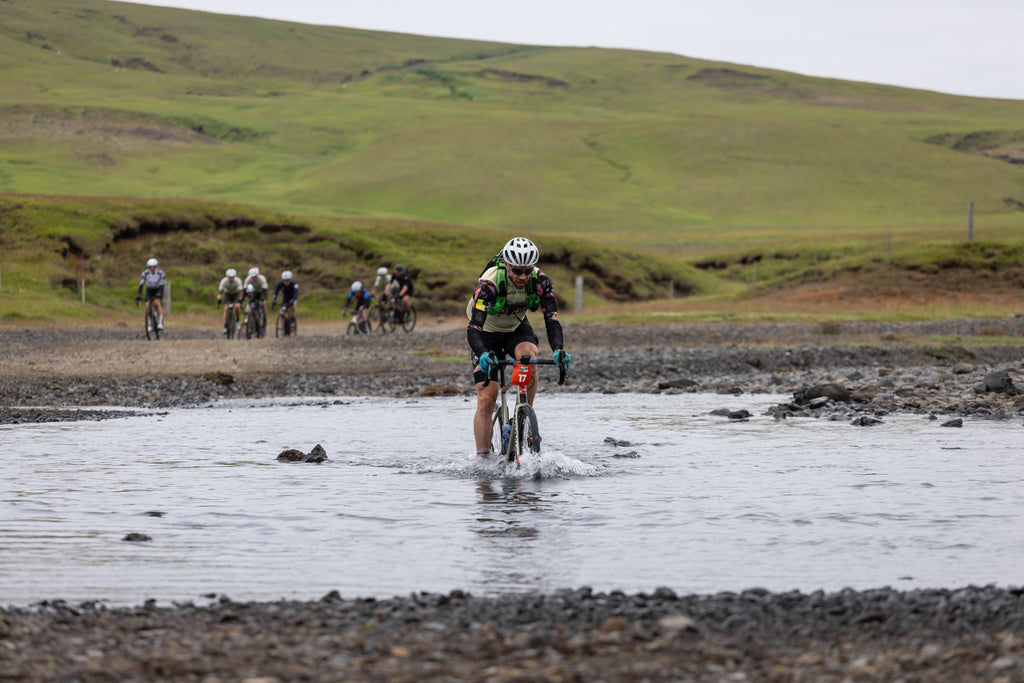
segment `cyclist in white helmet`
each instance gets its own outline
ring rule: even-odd
[[[493,363],[506,357],[519,358],[525,355],[532,359],[537,357],[539,340],[527,319],[527,312],[540,310],[544,319],[547,340],[553,352],[552,360],[568,370],[570,357],[563,347],[563,336],[551,280],[538,266],[539,251],[533,242],[521,236],[510,240],[480,276],[475,292],[467,307],[468,324],[467,337],[472,353],[473,370],[477,397],[477,408],[474,418],[474,434],[478,456],[485,457],[490,454],[492,415],[498,396],[497,381],[483,386]],[[535,380],[528,390],[528,399],[532,405],[536,390]]]
[[[389,273],[387,266],[382,266],[377,269],[377,275],[370,290],[372,295],[377,296],[379,300],[386,298],[392,281],[392,277]]]
[[[347,314],[348,309],[350,304],[355,300],[355,321],[358,326],[359,332],[365,333],[369,333],[368,312],[371,302],[372,296],[368,289],[366,289],[360,281],[355,281],[351,285],[346,303],[344,307],[343,314]]]
[[[225,334],[228,334],[229,317],[239,317],[244,289],[243,281],[237,275],[235,268],[230,268],[225,271],[225,276],[220,282],[218,289],[217,304],[220,305],[223,300],[224,310],[224,322]],[[231,309],[234,308],[234,316],[231,316]]]
[[[249,299],[249,306],[256,301],[261,306],[263,314],[263,329],[260,334],[265,333],[266,317],[266,301],[268,297],[268,292],[269,286],[266,277],[260,273],[259,268],[254,266],[250,268],[247,276],[244,281],[244,286],[246,295]],[[252,291],[249,290],[249,285],[252,285]]]
[[[145,300],[154,302],[158,316],[157,329],[163,330],[163,322],[162,299],[164,295],[165,275],[164,271],[158,268],[158,262],[156,258],[150,258],[147,262],[146,267],[140,277],[136,299],[136,305],[143,299],[143,290],[145,286]]]
[[[294,316],[294,308],[297,303],[298,295],[298,284],[294,281],[292,272],[289,269],[281,273],[281,280],[276,284],[272,298],[272,307],[276,308],[276,304],[279,293],[282,300],[282,307],[286,308],[291,307]]]

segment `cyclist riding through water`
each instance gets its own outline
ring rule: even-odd
[[[232,316],[232,309],[234,309],[234,316],[239,316],[244,288],[243,281],[237,277],[236,269],[230,268],[226,271],[225,276],[221,281],[218,288],[217,304],[221,305],[223,300],[224,310],[224,321],[225,335],[228,332],[229,316]]]
[[[367,313],[372,299],[372,295],[363,285],[360,281],[355,281],[351,285],[347,300],[342,313],[347,315],[349,306],[355,298],[355,315],[359,331],[364,333],[369,332],[369,325],[367,321]]]
[[[157,330],[163,330],[163,320],[162,299],[164,294],[165,274],[163,270],[158,268],[158,262],[156,258],[150,258],[147,262],[147,267],[142,273],[140,277],[136,299],[136,305],[143,299],[143,290],[145,286],[145,302],[153,301],[158,317]]]
[[[293,279],[292,271],[285,270],[281,276],[281,280],[276,284],[272,299],[271,307],[276,309],[276,302],[280,293],[282,300],[282,306],[288,308],[292,308],[292,315],[296,314],[294,308],[297,303],[298,295],[298,284]]]
[[[468,324],[467,337],[472,353],[473,371],[477,397],[477,406],[473,423],[477,457],[489,456],[492,433],[492,416],[498,397],[497,382],[483,385],[493,364],[508,356],[517,359],[525,355],[533,359],[537,358],[539,340],[527,319],[528,311],[542,311],[547,339],[553,351],[552,359],[561,367],[568,369],[571,356],[563,349],[563,336],[551,279],[537,267],[539,251],[533,242],[526,238],[516,236],[504,246],[495,265],[491,265],[481,274],[474,294],[467,307]],[[536,377],[528,388],[528,400],[532,405],[536,390]]]

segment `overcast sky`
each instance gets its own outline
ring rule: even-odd
[[[326,25],[535,45],[633,48],[797,72],[802,74],[902,86],[962,95],[1024,100],[1024,0],[736,0],[444,0],[143,0],[139,3]]]

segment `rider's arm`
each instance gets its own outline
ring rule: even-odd
[[[467,339],[470,347],[478,357],[489,350],[483,340],[483,327],[486,320],[488,308],[496,301],[497,291],[495,284],[487,280],[481,279],[474,294],[472,305],[472,311],[467,329]]]
[[[540,298],[540,306],[544,316],[546,332],[550,347],[554,350],[563,349],[563,338],[562,329],[558,317],[557,304],[550,279],[543,272],[538,270],[537,293]]]

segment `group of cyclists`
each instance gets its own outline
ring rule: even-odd
[[[238,277],[237,272],[234,268],[228,268],[218,287],[217,304],[223,306],[223,322],[226,335],[230,336],[229,326],[235,324],[240,319],[244,304],[245,315],[250,316],[253,306],[259,306],[265,326],[269,285],[265,275],[261,274],[258,267],[250,268],[244,281]],[[280,281],[275,286],[270,306],[276,309],[278,296],[282,299],[280,315],[294,318],[298,295],[298,285],[289,269],[282,272]]]
[[[374,297],[385,306],[396,306],[400,317],[408,314],[411,309],[411,298],[414,292],[413,280],[407,268],[402,264],[396,264],[393,274],[389,273],[388,268],[384,266],[378,268],[376,277],[371,287],[367,288],[361,281],[353,281],[342,314],[347,314],[350,305],[354,305],[354,320],[360,332],[368,333],[371,327],[368,316]]]
[[[399,311],[406,313],[411,310],[411,298],[414,292],[413,281],[408,269],[399,263],[391,274],[386,266],[379,267],[371,291],[359,281],[352,282],[344,309],[346,315],[350,305],[355,304],[355,313],[361,331],[369,332],[368,311],[373,299],[398,307]],[[217,306],[223,306],[223,323],[225,335],[229,336],[229,326],[234,325],[244,316],[250,316],[253,306],[259,306],[266,324],[267,300],[270,293],[268,280],[257,266],[250,268],[244,280],[238,276],[236,269],[228,268],[219,284],[217,292]],[[154,302],[158,317],[158,329],[163,330],[163,314],[162,301],[164,294],[165,274],[156,258],[150,258],[140,277],[136,301]],[[276,310],[278,297],[282,298],[280,314],[294,321],[299,287],[290,270],[284,270],[274,288],[271,298],[271,308]]]

